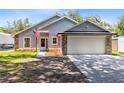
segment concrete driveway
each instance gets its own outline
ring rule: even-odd
[[[115,56],[109,55],[68,55],[68,56],[71,60],[77,67],[78,69],[79,67],[80,71],[86,75],[88,80],[91,82],[98,83],[124,83],[124,57]]]

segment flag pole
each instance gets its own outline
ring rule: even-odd
[[[38,38],[40,37],[40,33],[38,31],[37,32],[35,28],[33,31],[36,38],[36,52],[38,52],[38,42],[39,44],[38,40],[40,40]]]
[[[38,52],[37,47],[37,36],[36,39],[36,52]]]

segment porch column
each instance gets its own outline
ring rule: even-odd
[[[62,54],[65,55],[67,54],[67,35],[66,34],[62,34]]]
[[[40,36],[37,40],[37,46],[36,44],[37,48],[37,52],[41,51],[40,50]]]
[[[105,54],[110,54],[108,55],[112,54],[112,35],[107,35],[105,41]]]

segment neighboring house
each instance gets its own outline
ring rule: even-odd
[[[35,48],[36,46],[36,39],[34,35],[33,30],[36,29],[41,32],[41,36],[39,40],[38,41],[38,46],[39,50],[50,50],[51,48],[54,49],[60,49],[60,52],[61,50],[63,54],[111,54],[112,46],[111,47],[112,39],[112,34],[107,30],[89,21],[84,21],[84,22],[79,24],[79,23],[70,18],[65,16],[60,16],[56,15],[42,22],[27,29],[17,33],[14,35],[15,39],[15,47],[16,49],[21,48]]]
[[[124,52],[124,36],[119,36],[118,39],[118,51],[120,52]]]
[[[14,40],[11,34],[4,33],[0,32],[0,46],[5,45],[14,45]]]
[[[112,37],[112,50],[116,50],[120,52],[124,52],[124,36],[118,36],[120,37],[115,36],[117,37]]]
[[[118,37],[112,37],[112,50],[118,50]]]

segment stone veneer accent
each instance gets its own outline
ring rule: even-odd
[[[62,34],[62,54],[65,55],[67,54],[67,35],[66,34]]]
[[[105,54],[112,54],[112,35],[107,35],[105,41]]]

